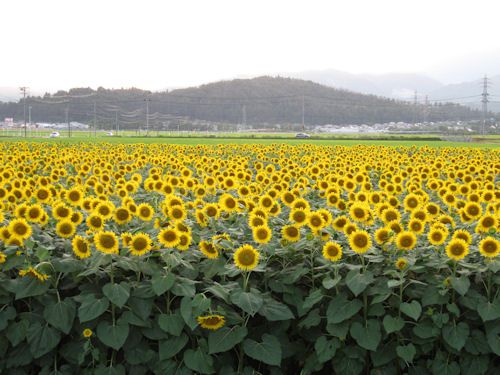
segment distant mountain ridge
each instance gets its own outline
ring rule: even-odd
[[[152,127],[164,120],[166,116],[181,117],[215,122],[239,124],[300,124],[304,118],[305,124],[323,125],[328,124],[367,124],[403,121],[410,122],[450,120],[466,120],[480,118],[479,113],[468,108],[451,104],[436,104],[428,108],[408,102],[329,87],[314,82],[290,78],[264,76],[251,79],[240,79],[221,81],[190,88],[173,90],[169,92],[154,92],[137,89],[122,89],[118,90],[79,88],[40,97],[29,98],[28,103],[32,106],[34,119],[38,121],[60,121],[67,107],[71,120],[84,123],[93,121],[93,102],[97,103],[97,114],[112,122],[118,112],[136,118],[139,124],[145,119],[144,112],[147,103]],[[22,102],[0,104],[0,119],[4,117],[22,118]],[[122,122],[131,124],[131,117],[125,117]]]

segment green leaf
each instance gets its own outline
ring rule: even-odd
[[[300,321],[298,325],[299,328],[304,328],[308,329],[309,328],[314,327],[320,324],[321,320],[320,314],[320,310],[317,308],[312,310],[308,313],[307,317]]]
[[[294,319],[294,315],[288,306],[269,297],[265,298],[265,299],[263,304],[259,310],[258,313],[263,316],[269,321],[280,321],[285,320]]]
[[[194,282],[188,279],[180,277],[177,277],[176,283],[173,285],[172,290],[171,288],[173,294],[177,296],[192,297],[196,294],[196,290]]]
[[[29,327],[27,335],[27,340],[29,344],[30,351],[34,358],[38,358],[48,353],[57,346],[60,341],[61,337],[59,332],[55,329],[51,327],[46,324],[42,325],[38,323],[34,323]]]
[[[16,284],[15,288],[16,300],[45,294],[49,288],[49,282],[47,281],[43,282],[33,277],[25,276],[26,277],[19,278],[15,280]]]
[[[122,308],[130,297],[130,287],[124,282],[119,284],[113,283],[109,283],[105,285],[102,290],[104,295],[115,305],[120,308]]]
[[[396,351],[399,357],[405,361],[407,363],[412,363],[415,355],[416,354],[416,350],[415,346],[411,343],[405,346],[398,346],[396,347]]]
[[[153,276],[152,281],[152,288],[156,295],[159,296],[163,294],[170,289],[171,289],[175,282],[175,276],[173,273],[169,272],[165,275],[157,274]]]
[[[468,277],[464,275],[458,278],[456,277],[450,277],[450,281],[452,286],[460,295],[464,296],[467,292],[468,291],[470,286],[470,282]]]
[[[459,351],[464,347],[466,342],[469,335],[469,326],[463,322],[459,322],[458,324],[450,323],[443,327],[442,331],[442,335],[445,342],[450,346],[456,350]]]
[[[179,336],[182,332],[183,328],[185,324],[183,319],[180,315],[174,314],[169,315],[165,314],[160,314],[158,318],[158,323],[161,329],[166,332],[170,334],[175,336]]]
[[[326,314],[328,323],[339,323],[345,321],[353,316],[361,309],[363,305],[361,301],[357,299],[350,301],[343,295],[338,295],[332,299],[328,306]]]
[[[368,285],[372,282],[374,278],[372,273],[368,271],[361,273],[357,270],[352,270],[347,273],[346,279],[346,284],[353,294],[357,296],[365,290]]]
[[[358,345],[368,350],[375,351],[377,348],[381,340],[381,336],[380,325],[378,321],[374,320],[368,320],[365,325],[359,322],[355,322],[351,325],[350,332],[351,336],[355,339]]]
[[[195,350],[191,349],[185,350],[183,359],[185,363],[188,368],[198,373],[203,374],[210,374],[214,373],[213,364],[213,360],[211,356],[204,352],[200,347]]]
[[[62,301],[58,301],[57,303],[48,305],[45,309],[43,315],[47,322],[64,333],[68,335],[73,325],[73,322],[76,315],[76,307],[74,302],[70,298]]]
[[[174,356],[184,348],[188,341],[188,336],[183,333],[178,337],[174,337],[167,340],[160,341],[159,346],[159,359],[162,361],[170,358]]]
[[[342,277],[338,275],[333,279],[327,276],[324,280],[323,278],[322,285],[323,287],[328,290],[333,288],[340,282],[341,278]]]
[[[279,341],[275,336],[267,334],[263,334],[262,338],[262,342],[258,342],[251,339],[245,339],[243,343],[243,347],[245,354],[254,359],[262,362],[269,365],[274,366],[278,366],[281,364],[282,354],[281,345]]]
[[[208,344],[209,354],[213,354],[218,353],[225,352],[231,349],[236,345],[240,343],[246,337],[248,332],[246,327],[234,326],[230,328],[228,327],[223,327],[215,331],[210,332],[208,336]]]
[[[401,303],[400,308],[401,312],[402,312],[416,321],[418,320],[421,314],[422,310],[420,303],[417,301],[412,301],[411,303],[407,303],[405,302]]]
[[[129,325],[124,322],[120,324],[114,325],[107,321],[101,321],[97,328],[97,336],[103,344],[116,350],[119,350],[124,344],[129,334]]]
[[[100,316],[108,309],[109,305],[109,300],[104,297],[100,299],[96,299],[94,295],[87,295],[78,310],[79,319],[81,323],[85,322],[90,321]]]
[[[11,306],[8,306],[2,310],[0,310],[0,332],[8,326],[8,322],[16,317],[16,312],[15,308]]]
[[[423,339],[429,339],[427,338],[437,337],[440,333],[440,329],[434,325],[431,321],[428,320],[426,321],[421,322],[413,328],[413,331],[416,336]]]
[[[231,294],[231,301],[240,308],[247,313],[253,316],[259,311],[263,304],[263,298],[259,295],[254,292],[243,292],[239,291]]]
[[[306,312],[307,311],[312,308],[315,304],[321,301],[324,295],[323,294],[321,289],[317,289],[311,293],[306,297],[304,301],[303,308]]]
[[[329,340],[324,336],[320,336],[315,343],[315,349],[317,360],[321,363],[327,362],[334,357],[337,349],[340,348],[340,341],[336,338]]]
[[[486,333],[487,341],[492,351],[498,356],[500,356],[500,324],[492,323],[493,324],[489,324],[486,328]]]
[[[383,324],[384,328],[388,334],[389,334],[393,332],[397,332],[401,330],[404,326],[405,325],[405,321],[400,317],[393,317],[389,315],[386,315],[383,320]]]
[[[482,375],[486,373],[488,369],[489,363],[488,356],[480,356],[466,355],[461,358],[460,363],[461,371],[461,375]]]
[[[500,299],[497,298],[493,303],[487,302],[483,302],[478,304],[477,309],[478,312],[484,323],[485,322],[495,320],[500,318]]]

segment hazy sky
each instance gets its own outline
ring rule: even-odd
[[[284,0],[139,0],[135,1],[121,0],[0,0],[0,86],[29,86],[33,88],[50,90],[77,86],[136,87],[151,89],[193,85],[236,76],[332,68],[357,73],[414,72],[432,72],[438,67],[459,61],[468,55],[479,54],[500,48],[499,26],[500,2],[496,0],[329,0]]]

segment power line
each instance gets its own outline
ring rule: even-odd
[[[26,139],[27,135],[27,131],[26,112],[26,92],[29,88],[25,86],[21,86],[23,87],[20,87],[20,90],[23,94],[23,109],[24,127],[24,136]]]

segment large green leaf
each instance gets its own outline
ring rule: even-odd
[[[104,295],[115,305],[120,308],[122,308],[130,297],[130,288],[127,283],[123,282],[119,284],[115,283],[109,283],[105,285],[102,290]]]
[[[405,321],[400,317],[393,317],[389,315],[386,315],[383,320],[383,324],[384,328],[388,334],[393,332],[397,332],[401,330],[404,326],[405,325]]]
[[[174,356],[184,348],[188,341],[188,336],[183,333],[178,337],[174,337],[166,340],[160,341],[159,346],[159,357],[161,361],[168,359]]]
[[[411,343],[405,346],[398,346],[396,347],[396,351],[399,357],[408,363],[412,363],[414,358],[416,354],[416,350],[415,346]]]
[[[360,273],[359,270],[352,270],[347,273],[346,279],[346,284],[355,296],[357,296],[364,291],[367,287],[374,279],[372,272],[367,271],[363,273]]]
[[[152,288],[156,295],[159,296],[163,294],[170,289],[171,289],[175,282],[175,276],[173,273],[169,272],[165,275],[159,274],[154,275],[151,281],[152,283]]]
[[[231,349],[236,345],[240,343],[246,337],[248,332],[246,327],[234,326],[230,328],[228,327],[223,327],[215,331],[210,332],[208,336],[208,346],[209,354],[213,354],[227,351]]]
[[[231,295],[231,301],[240,308],[247,313],[253,316],[257,313],[262,306],[264,301],[262,297],[258,294],[254,292],[247,292],[237,291]]]
[[[469,335],[469,326],[464,322],[460,322],[456,325],[455,322],[451,322],[443,327],[442,332],[443,338],[445,342],[453,348],[459,351],[464,347],[466,342]]]
[[[45,294],[49,288],[51,282],[47,281],[43,282],[37,279],[32,277],[26,276],[27,277],[18,278],[12,281],[15,286],[15,290],[16,300],[24,298],[36,296]]]
[[[463,296],[466,294],[469,289],[470,285],[470,281],[468,277],[464,275],[460,276],[462,277],[451,277],[450,280],[452,286],[459,294]]]
[[[418,320],[421,314],[422,310],[422,308],[419,302],[414,300],[410,303],[406,303],[406,302],[401,303],[400,308],[401,312],[402,312],[416,321]]]
[[[273,298],[267,297],[259,310],[258,313],[263,316],[269,321],[279,321],[292,319],[295,317],[289,307],[282,303],[277,301]]]
[[[7,327],[9,323],[8,322],[16,317],[16,312],[15,308],[11,306],[8,306],[1,310],[0,311],[0,331],[1,331]]]
[[[303,309],[307,311],[312,308],[315,304],[319,302],[323,299],[324,295],[321,289],[318,289],[313,291],[305,298],[303,306]]]
[[[188,368],[200,374],[210,374],[214,373],[213,364],[213,360],[211,356],[203,351],[200,347],[195,350],[191,349],[185,350],[183,359],[185,363]]]
[[[262,342],[258,342],[251,339],[245,339],[243,343],[243,347],[245,354],[254,359],[262,362],[272,366],[280,366],[282,357],[282,352],[281,345],[279,341],[275,336],[268,334],[263,334],[262,338]]]
[[[332,299],[328,306],[326,314],[328,323],[339,323],[345,321],[353,316],[361,309],[363,305],[361,301],[357,299],[350,301],[343,295],[338,295]]]
[[[500,318],[500,298],[497,298],[493,303],[487,302],[483,302],[478,304],[477,309],[478,312],[484,323],[485,322],[495,320]]]
[[[494,322],[492,323],[487,325],[486,329],[486,333],[487,341],[492,351],[498,356],[500,356],[500,324],[495,324]]]
[[[56,302],[56,303],[48,305],[45,309],[43,314],[46,321],[56,328],[62,331],[63,333],[68,334],[71,330],[76,313],[76,306],[74,302],[70,299],[65,300]]]
[[[109,300],[105,297],[98,299],[96,299],[94,295],[87,295],[78,310],[79,319],[81,323],[85,322],[90,321],[100,316],[108,309],[109,305]]]
[[[170,334],[176,336],[180,335],[183,329],[185,324],[183,319],[180,315],[176,314],[166,315],[168,314],[160,314],[158,317],[158,323],[161,329]]]
[[[97,328],[97,336],[103,344],[116,350],[119,350],[124,344],[129,334],[129,325],[123,321],[123,323],[114,325],[107,321],[101,321]]]
[[[380,343],[381,339],[380,323],[375,320],[368,320],[365,325],[359,322],[355,322],[351,325],[350,332],[351,336],[355,339],[358,345],[368,350],[375,351]]]
[[[337,349],[340,347],[340,341],[336,338],[329,340],[324,336],[320,336],[316,341],[314,346],[317,358],[320,363],[326,362],[334,357]]]
[[[34,358],[38,358],[48,353],[57,346],[60,341],[61,337],[59,332],[55,329],[51,327],[47,324],[42,325],[38,323],[33,323],[29,328],[27,334],[27,340],[29,344],[30,351]]]

